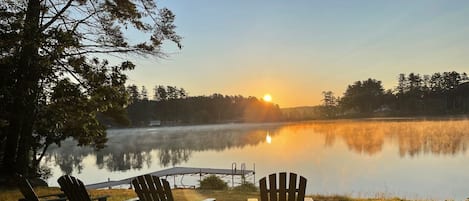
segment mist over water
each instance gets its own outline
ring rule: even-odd
[[[74,141],[65,141],[61,147],[51,147],[44,163],[51,168],[52,174],[48,181],[50,185],[57,186],[56,179],[63,174],[72,174],[83,180],[85,184],[122,179],[176,166],[230,169],[233,162],[246,164],[247,169],[256,168],[256,185],[258,179],[271,173],[284,171],[297,173],[308,178],[307,194],[340,194],[354,196],[398,196],[406,198],[453,199],[462,200],[469,196],[469,170],[469,155],[467,151],[469,143],[469,120],[408,120],[329,121],[274,124],[234,124],[176,127],[125,129],[109,130],[107,147],[99,152],[89,148],[77,148]],[[187,183],[197,186],[196,179],[187,179]],[[247,180],[253,181],[254,177]]]

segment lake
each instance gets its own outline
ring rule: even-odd
[[[231,169],[234,162],[239,169],[244,162],[246,169],[253,169],[255,164],[256,178],[246,178],[250,181],[257,180],[271,173],[284,171],[298,173],[308,179],[307,194],[335,194],[365,197],[396,196],[412,199],[452,199],[463,200],[469,196],[469,155],[467,151],[469,143],[469,120],[461,119],[449,120],[376,119],[370,120],[318,121],[292,123],[242,124],[232,124],[174,127],[123,129],[108,130],[108,142],[106,148],[97,152],[90,148],[78,148],[72,140],[65,141],[60,148],[51,146],[43,164],[51,167],[51,175],[47,182],[52,186],[58,186],[56,179],[63,174],[75,175],[87,184],[122,179],[173,167],[195,167]],[[192,178],[188,177],[183,179],[184,184],[196,185],[198,177]],[[179,184],[182,178],[168,179]],[[231,186],[231,178],[224,178]]]

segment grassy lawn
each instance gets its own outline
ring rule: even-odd
[[[244,192],[229,190],[220,191],[212,190],[204,190],[182,189],[174,189],[173,194],[176,201],[196,201],[203,200],[207,198],[215,198],[219,201],[245,201],[249,198],[259,198],[258,192]],[[134,191],[130,189],[107,189],[105,190],[91,190],[89,191],[92,196],[109,195],[108,201],[121,201],[136,197],[136,195]],[[395,198],[351,198],[344,196],[329,196],[314,195],[306,197],[312,197],[316,201],[377,201],[381,200],[386,201],[400,201],[403,199]],[[18,199],[23,197],[19,190],[15,189],[8,190],[0,189],[0,201],[17,201]],[[39,187],[34,189],[38,195],[44,195],[56,193],[61,193],[60,189],[55,187]]]

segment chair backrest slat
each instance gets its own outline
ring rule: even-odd
[[[147,183],[144,177],[143,176],[141,177],[137,177],[137,180],[140,185],[140,189],[138,189],[142,192],[143,196],[144,197],[140,198],[142,201],[149,201],[153,200],[153,198],[149,190],[148,184]],[[137,189],[137,187],[134,188]],[[157,199],[156,197],[155,199]]]
[[[296,186],[297,174],[293,173],[290,173],[289,180],[289,184],[288,197],[288,201],[296,201]]]
[[[299,185],[298,196],[297,201],[303,201],[305,196],[306,184],[307,183],[306,178],[305,178],[301,176],[300,177]]]
[[[260,192],[260,201],[303,201],[305,196],[305,192],[307,180],[303,177],[301,175],[298,183],[297,181],[298,177],[296,173],[290,173],[287,179],[287,173],[281,172],[279,175],[279,184],[277,189],[277,178],[276,174],[271,174],[267,177],[262,178],[259,180]],[[297,188],[297,183],[299,184]]]
[[[270,175],[269,176],[269,186],[270,190],[269,188],[270,196],[270,201],[277,201],[277,195],[276,178],[276,174],[272,174]]]
[[[287,191],[286,182],[286,173],[284,172],[280,173],[279,174],[279,201],[286,201],[287,192],[286,189]]]
[[[84,185],[81,181],[74,177],[69,175],[63,175],[65,176],[61,176],[58,180],[58,182],[62,190],[70,201],[91,201],[91,199],[88,194]]]
[[[263,178],[259,181],[260,189],[260,197],[261,201],[268,201],[268,197],[267,188],[266,179],[265,177]]]
[[[154,179],[158,179],[158,177],[153,178],[151,175],[144,175],[143,177],[146,182],[145,182],[148,188],[148,195],[153,198],[150,200],[163,200],[161,193],[160,196],[156,186],[153,184],[155,183]]]
[[[174,201],[169,183],[169,182],[164,179],[159,179],[158,177],[150,175],[143,175],[135,178],[132,183],[137,194],[141,201]]]
[[[135,191],[137,195],[140,199],[141,201],[145,201],[143,192],[141,191],[142,187],[141,188],[139,181],[138,183],[137,179],[133,179],[135,180],[131,180],[133,181],[131,182],[134,187]]]
[[[174,200],[171,190],[169,183],[167,180],[163,179],[162,181],[164,188],[165,194],[167,197],[167,201],[174,201]]]
[[[154,199],[157,200],[165,201],[166,197],[164,189],[161,183],[163,181],[158,178],[159,177],[153,176],[153,180],[149,180],[147,181],[148,185],[150,185],[155,186],[156,190],[153,192],[151,193],[154,193],[158,195],[159,199]],[[149,176],[151,175],[146,175]]]
[[[23,195],[26,201],[39,201],[39,199],[37,195],[34,191],[31,185],[28,180],[21,175],[17,175],[18,177],[18,185],[19,189]]]

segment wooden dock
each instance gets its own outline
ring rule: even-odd
[[[237,168],[229,169],[223,169],[205,168],[183,167],[174,167],[168,169],[147,173],[159,177],[177,176],[192,175],[196,175],[201,177],[208,174],[211,175],[219,175],[238,176],[242,176],[246,177],[248,175],[255,175],[255,170],[235,169]],[[140,175],[137,176],[116,181],[109,181],[98,183],[86,185],[86,189],[92,189],[109,188],[115,186],[124,185],[128,184],[130,186],[132,179]]]

